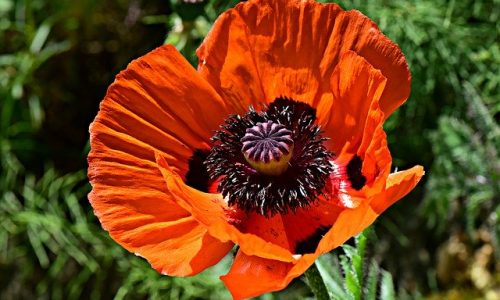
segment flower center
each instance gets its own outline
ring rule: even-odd
[[[316,114],[315,109],[306,104],[285,98],[278,98],[261,113],[251,109],[244,115],[236,115],[230,116],[212,138],[214,143],[204,163],[211,180],[219,182],[218,189],[227,200],[230,206],[234,205],[247,212],[256,212],[267,217],[277,213],[286,213],[312,204],[323,191],[332,169],[330,162],[332,154],[324,147],[320,127],[315,124]]]
[[[264,123],[260,122],[250,128],[246,129],[246,133],[241,140],[242,144],[242,151],[248,163],[261,174],[275,176],[282,174],[287,170],[289,162],[292,156],[293,145],[292,132],[282,125],[272,121],[268,121]]]

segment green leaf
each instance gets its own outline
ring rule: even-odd
[[[365,295],[364,299],[369,300],[375,300],[377,299],[378,285],[378,280],[380,272],[380,270],[377,264],[373,261],[370,266],[367,278],[366,277],[365,291],[364,295]]]
[[[380,299],[387,300],[395,300],[396,298],[395,293],[392,276],[390,273],[386,271],[382,271],[382,275],[380,291]]]

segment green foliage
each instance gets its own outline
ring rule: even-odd
[[[370,241],[374,231],[370,228],[355,237],[355,247],[347,244],[342,246],[343,254],[338,255],[332,254],[328,254],[321,257],[317,260],[316,264],[323,278],[332,300],[371,300],[382,299],[386,300],[397,299],[411,299],[404,291],[396,292],[391,274],[380,267],[374,259],[368,259],[367,250],[371,243]],[[413,300],[418,295],[414,295]]]
[[[194,4],[179,0],[170,0],[174,13],[167,17],[167,23],[170,29],[165,43],[172,44],[190,61],[193,66],[196,66],[197,62],[196,50],[199,45],[207,34],[212,24],[219,15],[223,12],[237,4],[239,0],[215,0],[203,1]]]
[[[498,220],[495,216],[495,211],[500,208],[500,159],[498,151],[500,147],[500,128],[488,111],[483,101],[470,84],[464,83],[465,92],[463,96],[468,104],[468,111],[465,121],[451,116],[442,116],[439,120],[437,130],[431,133],[432,149],[436,158],[430,172],[431,176],[426,187],[427,193],[423,209],[428,219],[429,226],[437,228],[440,232],[444,231],[449,224],[454,223],[456,229],[463,227],[460,220],[465,220],[465,229],[472,237],[478,228],[485,225],[495,236],[494,229],[499,226]]]
[[[0,96],[2,100],[0,108],[0,153],[2,157],[2,165],[6,166],[16,160],[10,152],[15,152],[19,155],[25,155],[37,147],[32,138],[35,133],[40,129],[44,120],[44,112],[39,95],[44,83],[34,80],[35,71],[44,63],[52,57],[68,49],[68,42],[48,43],[47,39],[52,29],[52,19],[50,18],[39,24],[33,23],[33,12],[30,6],[22,1],[14,2],[3,0],[0,5],[0,15],[1,19],[0,26],[0,41]],[[15,16],[12,20],[3,16],[13,12],[10,10],[15,10]]]

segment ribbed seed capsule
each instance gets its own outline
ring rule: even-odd
[[[272,176],[276,176],[282,174],[287,170],[289,162],[292,156],[294,142],[292,138],[292,132],[281,124],[270,121],[258,123],[254,126],[246,130],[246,134],[241,138],[242,146],[242,151],[248,163],[261,174]]]

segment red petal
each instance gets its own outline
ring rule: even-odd
[[[213,129],[223,120],[228,109],[216,93],[172,46],[164,46],[131,63],[126,70],[118,75],[101,104],[99,113],[90,128],[90,139],[91,151],[88,157],[88,174],[93,190],[89,195],[89,199],[102,225],[118,243],[128,250],[147,259],[160,272],[176,275],[192,275],[219,261],[232,247],[232,243],[221,243],[207,234],[206,227],[199,224],[188,211],[178,206],[168,191],[162,176],[157,167],[154,152],[160,152],[179,173],[184,174],[187,170],[187,162],[194,149],[206,146]],[[201,113],[207,109],[213,110],[210,114]]]
[[[187,210],[201,223],[205,225],[212,236],[224,242],[231,241],[238,245],[242,251],[250,255],[255,255],[267,258],[285,261],[293,261],[292,253],[286,247],[273,240],[266,240],[261,237],[251,233],[242,232],[239,228],[238,220],[232,219],[232,209],[227,206],[221,194],[212,194],[201,192],[186,185],[179,176],[172,170],[161,156],[158,156],[158,165],[163,175],[170,193],[177,203]]]
[[[386,197],[378,199],[378,200],[371,203],[372,207],[376,212],[380,214],[390,206],[408,194],[417,184],[425,173],[422,166],[416,166],[412,168],[407,170],[406,170],[390,174],[387,180],[386,187]]]
[[[348,209],[343,211],[339,216],[331,230],[324,237],[315,253],[303,255],[296,261],[292,263],[283,262],[254,256],[247,255],[241,251],[239,251],[228,274],[221,277],[235,299],[239,299],[255,297],[268,292],[280,290],[284,288],[295,278],[301,275],[312,265],[319,255],[328,252],[332,249],[338,247],[351,237],[356,235],[371,224],[378,215],[367,205],[362,205],[355,209]]]
[[[343,209],[337,205],[333,205],[331,201],[325,200],[327,199],[319,198],[316,203],[307,208],[298,209],[295,213],[289,213],[282,216],[285,229],[292,253],[314,253],[318,244],[322,237],[333,225],[336,221],[339,215]]]
[[[385,77],[379,71],[375,69],[364,59],[352,51],[348,51],[341,59],[334,72],[330,81],[333,94],[331,98],[327,98],[320,102],[320,106],[329,104],[330,109],[323,119],[322,127],[325,132],[325,136],[332,137],[327,146],[337,154],[344,152],[355,154],[357,150],[361,145],[364,133],[373,134],[374,129],[367,126],[374,127],[383,123],[383,114],[379,108],[379,99],[385,87],[386,81]],[[370,118],[374,120],[371,122],[366,122]]]
[[[355,236],[360,233],[374,222],[378,215],[376,212],[374,212],[368,203],[364,202],[354,209],[346,209],[340,214],[332,228],[324,237],[319,244],[316,253],[319,254],[324,254],[345,243],[350,238]]]
[[[325,115],[323,127],[325,131],[325,136],[332,136],[330,140],[326,142],[329,149],[336,153],[335,164],[346,167],[354,156],[360,157],[362,162],[362,173],[366,180],[364,187],[360,190],[349,188],[347,193],[351,203],[348,207],[354,207],[363,201],[370,201],[373,196],[383,192],[385,188],[385,182],[390,170],[392,159],[387,144],[386,136],[383,129],[384,115],[380,108],[379,103],[380,96],[384,89],[386,81],[380,71],[376,70],[363,58],[352,51],[348,51],[343,55],[332,76],[331,83],[333,94],[332,98],[324,97],[319,104],[336,108],[328,111]]]
[[[282,289],[287,286],[291,279],[287,281],[287,276],[294,264],[247,255],[240,251],[238,251],[228,275],[221,276],[221,280],[223,281],[235,300],[255,297],[265,293]]]
[[[372,21],[357,11],[343,11],[337,4],[320,4],[313,1],[258,0],[242,3],[221,15],[197,52],[199,59],[199,71],[216,89],[224,98],[232,102],[258,104],[267,103],[282,95],[316,105],[323,95],[330,92],[328,81],[341,56],[348,50],[354,51],[366,59],[388,79],[387,87],[381,98],[381,107],[387,116],[407,99],[410,89],[410,77],[406,61],[398,46],[383,35]]]
[[[206,227],[201,225],[185,210],[179,207],[167,193],[160,174],[138,160],[122,155],[123,162],[113,162],[101,161],[90,164],[89,175],[94,190],[89,194],[89,199],[104,229],[108,231],[113,239],[129,251],[147,259],[152,266],[161,273],[180,276],[193,275],[218,262],[232,247],[232,243],[222,243],[208,235]]]

